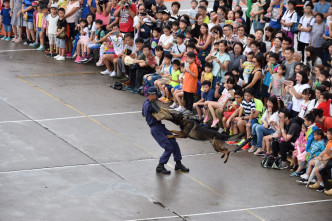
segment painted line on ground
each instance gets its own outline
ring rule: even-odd
[[[36,51],[40,52],[36,49],[18,49],[16,50],[0,50],[0,53],[13,52],[30,51],[34,51],[38,52]]]
[[[7,121],[0,121],[0,124],[12,123],[16,123],[33,122],[41,122],[50,121],[63,120],[76,119],[85,118],[85,116],[79,115],[81,116],[66,117],[54,118],[31,120],[25,120]],[[119,115],[134,114],[141,113],[141,111],[130,111],[132,112],[127,112],[111,113],[105,114],[87,115],[90,117],[97,117],[112,116]]]
[[[16,76],[19,78],[28,78],[41,77],[45,77],[60,76],[75,75],[93,74],[96,74],[100,72],[77,72],[75,73],[66,73],[50,74],[46,74],[34,75],[30,75]]]
[[[17,78],[36,89],[44,94],[61,103],[66,106],[70,109],[85,117],[91,121],[102,127],[115,135],[119,137],[123,140],[131,144],[135,147],[141,150],[151,156],[157,158],[157,156],[152,153],[134,142],[129,139],[121,134],[112,129],[106,125],[100,122],[86,114],[62,100],[56,97],[42,89],[30,82],[20,77]],[[203,182],[186,173],[183,173],[181,170],[180,173],[181,173],[189,178],[201,186],[212,192],[217,195],[221,195],[219,191],[211,187],[210,187]],[[174,168],[173,164],[168,163],[167,165],[172,168]]]
[[[319,203],[328,202],[332,202],[332,199],[329,199],[325,200],[308,201],[293,203],[283,204],[279,204],[268,206],[257,207],[240,209],[228,210],[212,212],[200,213],[183,215],[180,216],[185,217],[202,216],[209,215],[215,215],[225,213],[248,211],[248,210],[252,212],[252,210],[256,210],[265,209],[282,207],[291,206],[301,205]],[[166,216],[162,217],[154,217],[141,219],[125,220],[126,221],[139,221],[154,220],[167,219],[178,218],[178,216]]]

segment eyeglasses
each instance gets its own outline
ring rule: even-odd
[[[289,45],[289,43],[282,42],[282,45]]]

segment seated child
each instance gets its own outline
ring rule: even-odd
[[[195,108],[198,114],[198,117],[199,121],[202,121],[202,115],[203,113],[205,117],[208,114],[204,104],[207,101],[214,101],[214,90],[210,88],[212,84],[211,81],[207,80],[203,81],[202,80],[202,84],[201,88],[202,92],[201,99],[195,103],[193,104],[193,108]]]
[[[331,101],[331,95],[330,93],[326,91],[321,94],[319,100],[320,98],[320,102],[317,108],[318,109],[322,109],[323,111],[323,115],[326,117],[330,117],[330,113]]]
[[[162,67],[159,71],[158,69],[157,72],[162,78],[158,79],[154,82],[154,86],[158,88],[161,92],[162,90],[163,83],[164,84],[169,82],[172,70],[172,63],[171,65],[172,55],[170,54],[166,54],[164,57],[164,59]],[[166,99],[165,94],[160,98],[159,97],[159,101],[163,102]]]
[[[227,111],[223,113],[223,116],[222,121],[224,130],[228,129],[226,123],[229,118],[240,106],[242,102],[243,98],[243,94],[242,90],[238,90],[234,92],[234,100],[235,100],[232,104],[232,105],[228,107]],[[233,131],[231,127],[229,135],[231,136],[233,135]]]
[[[161,101],[164,103],[169,103],[171,102],[170,97],[170,93],[172,89],[180,84],[180,82],[179,78],[181,73],[180,70],[180,61],[178,60],[174,60],[172,63],[172,67],[171,74],[169,77],[169,79],[170,81],[162,85],[162,92],[165,98],[165,99]]]
[[[296,181],[296,182],[304,184],[306,184],[308,183],[308,179],[310,175],[315,164],[315,158],[319,156],[324,150],[326,147],[326,143],[324,139],[323,140],[324,134],[323,130],[319,129],[317,129],[314,133],[314,139],[311,144],[309,151],[307,151],[307,157],[305,158],[308,158],[308,167],[305,174],[301,176],[301,179],[297,180]]]
[[[307,127],[304,122],[304,124],[302,124],[302,130],[294,145],[294,150],[292,154],[292,159],[293,163],[291,171],[295,171],[289,176],[293,177],[297,177],[301,175],[300,174],[297,170],[299,168],[304,168],[299,165],[305,163],[305,159],[306,153],[305,148],[306,144],[306,140],[305,138],[307,130]]]
[[[82,63],[82,58],[86,58],[87,56],[87,48],[83,45],[86,45],[89,41],[89,34],[88,23],[86,19],[80,19],[78,24],[75,29],[76,30],[79,32],[80,36],[79,35],[79,40],[77,44],[77,57],[75,61],[73,62],[78,63]],[[82,51],[82,56],[81,54]]]
[[[329,128],[327,132],[327,136],[328,142],[325,149],[319,156],[315,158],[315,167],[313,170],[317,178],[317,180],[315,184],[309,185],[309,188],[314,189],[319,189],[316,191],[322,192],[325,188],[322,175],[321,175],[319,171],[323,169],[326,165],[331,158],[332,160],[332,128]]]

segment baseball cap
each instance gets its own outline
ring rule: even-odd
[[[148,93],[149,95],[156,94],[157,94],[158,91],[156,87],[153,86],[148,89]]]
[[[58,8],[58,4],[57,3],[53,3],[55,4],[52,4],[50,8]]]

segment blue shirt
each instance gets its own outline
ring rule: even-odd
[[[81,18],[86,18],[89,13],[91,13],[90,7],[87,5],[87,0],[84,0],[83,5],[82,13]],[[92,0],[91,6],[94,8],[96,8],[96,5],[95,0]]]
[[[272,13],[271,20],[269,25],[273,28],[276,29],[280,29],[281,27],[281,20],[282,16],[280,16],[280,18],[278,13],[280,8],[280,5],[274,5],[272,8]],[[285,5],[283,8],[283,14],[285,13],[286,9]]]
[[[322,6],[320,2],[317,2],[314,6],[313,12],[314,11],[318,13],[328,13],[330,6],[330,4],[325,1],[323,5]]]
[[[142,110],[142,114],[145,118],[148,125],[150,125],[157,122],[156,118],[152,115],[152,108],[149,100],[147,98],[143,104]]]
[[[32,4],[33,0],[23,0],[23,3],[21,4],[24,4],[24,9],[28,8],[28,7],[32,6]],[[33,15],[34,9],[32,9],[27,12],[28,14],[28,20],[26,21],[30,22],[33,22]]]
[[[4,7],[1,11],[2,21],[3,24],[7,26],[11,25],[11,21],[10,12],[11,9],[10,8],[6,9]]]
[[[214,95],[215,91],[212,89],[210,89],[207,93],[203,91],[201,97],[204,98],[204,101],[214,101]]]
[[[110,10],[110,14],[111,18],[110,19],[110,23],[109,24],[113,23],[114,22],[116,18],[114,16],[114,12],[116,11],[116,7],[112,7]]]

